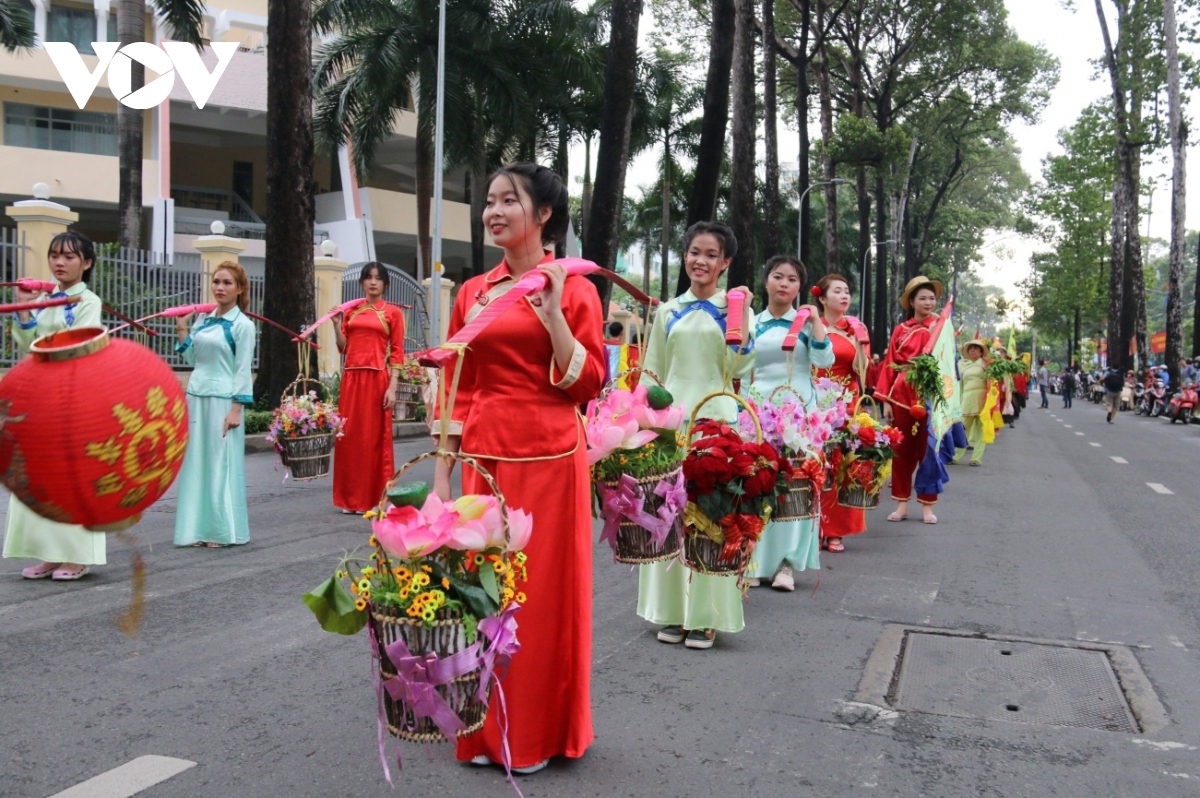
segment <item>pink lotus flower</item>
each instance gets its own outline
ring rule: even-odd
[[[632,412],[639,425],[643,429],[658,430],[677,430],[682,424],[684,417],[683,407],[674,404],[661,410],[650,408],[647,397],[648,390],[644,384],[639,384],[632,393]]]
[[[443,502],[431,493],[420,511],[411,506],[397,507],[391,506],[383,518],[373,521],[372,525],[374,534],[381,547],[391,556],[403,559],[410,559],[425,556],[448,543],[458,518],[451,505]]]
[[[532,534],[533,520],[531,515],[520,509],[510,509],[508,515],[510,530],[510,539],[507,550],[514,551],[521,551],[527,546]]]
[[[632,394],[628,390],[617,389],[602,401],[593,400],[588,406],[585,429],[588,445],[588,464],[594,464],[618,449],[636,449],[658,438],[658,432],[641,429],[633,410]]]
[[[464,495],[453,502],[457,521],[450,533],[450,539],[447,544],[449,548],[465,551],[483,551],[494,548],[503,548],[504,540],[499,502],[493,495]]]

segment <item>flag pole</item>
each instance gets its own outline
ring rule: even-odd
[[[446,0],[440,0],[439,14],[438,47],[435,117],[435,135],[432,243],[431,306],[429,310],[429,346],[436,346],[441,343],[441,285],[442,263],[442,208],[444,157],[444,107]]]

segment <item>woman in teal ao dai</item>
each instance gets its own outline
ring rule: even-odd
[[[42,517],[11,496],[6,521],[3,557],[8,558],[29,558],[43,561],[22,570],[22,576],[27,579],[51,578],[57,581],[75,580],[87,575],[91,565],[106,564],[106,542],[104,534],[90,532],[81,526],[58,523]],[[101,326],[102,303],[98,296],[86,287],[95,258],[94,247],[87,238],[71,230],[53,237],[48,252],[50,270],[57,282],[58,290],[49,296],[56,298],[67,297],[75,300],[68,304],[19,313],[12,327],[13,341],[22,352],[28,353],[33,342],[39,338],[71,328]],[[17,288],[14,295],[18,302],[46,299],[46,295]]]
[[[256,330],[253,323],[243,312],[248,305],[249,285],[244,270],[238,265],[228,261],[218,266],[212,277],[212,295],[218,306],[212,314],[199,317],[189,333],[186,317],[177,321],[178,344],[175,348],[194,369],[187,385],[189,441],[178,481],[178,495],[174,542],[178,546],[202,546],[217,547],[247,543],[249,538],[244,461],[245,435],[241,409],[253,402],[251,366],[255,349]]]
[[[643,366],[658,376],[690,417],[700,400],[712,392],[732,390],[730,380],[746,378],[754,364],[753,343],[742,349],[725,345],[727,292],[719,289],[719,280],[738,248],[731,229],[720,223],[698,222],[687,231],[683,259],[691,285],[687,292],[663,304],[657,312]],[[658,641],[700,649],[711,649],[717,631],[738,632],[744,627],[742,596],[735,577],[702,574],[691,571],[680,562],[667,561],[639,566],[638,615],[651,622],[665,626],[657,634]],[[734,423],[739,407],[732,397],[718,397],[702,406],[699,416]],[[746,302],[742,329],[751,330],[750,303]]]
[[[805,269],[797,260],[784,256],[775,256],[766,263],[764,281],[768,297],[768,308],[757,316],[755,327],[756,364],[751,386],[763,402],[769,401],[773,392],[782,385],[790,386],[808,411],[815,408],[816,396],[812,376],[812,367],[827,368],[833,365],[834,353],[819,311],[808,305],[812,319],[804,324],[788,365],[789,354],[782,350],[783,340],[796,316],[795,300],[806,278]],[[756,586],[764,579],[771,579],[773,588],[789,591],[795,589],[794,570],[819,569],[819,518],[771,522],[765,529],[755,551],[751,566],[751,586]],[[780,391],[773,404],[780,405],[786,400],[797,398],[789,391]]]

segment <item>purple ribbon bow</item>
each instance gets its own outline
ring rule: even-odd
[[[655,494],[663,498],[664,502],[656,512],[661,520],[660,528],[652,530],[656,546],[661,547],[665,541],[667,534],[681,516],[686,506],[687,501],[686,482],[681,469],[676,475],[674,482],[664,479],[659,481],[654,490]]]
[[[482,701],[487,699],[487,691],[494,673],[497,682],[511,662],[512,656],[520,650],[520,644],[517,638],[517,622],[514,616],[521,606],[513,602],[498,616],[492,616],[480,620],[477,628],[478,634],[490,641],[481,654],[482,668],[479,688],[477,698]]]
[[[616,488],[611,489],[602,484],[597,485],[601,500],[601,511],[605,523],[600,539],[607,542],[615,551],[617,544],[616,535],[623,517],[651,532],[656,544],[660,546],[671,526],[671,522],[664,523],[660,517],[647,513],[644,509],[645,501],[641,489],[631,475],[625,474],[619,480]]]
[[[428,653],[423,656],[413,656],[403,640],[398,640],[385,647],[386,654],[397,670],[396,676],[384,682],[383,686],[395,701],[404,702],[417,718],[430,718],[447,739],[451,740],[466,726],[435,688],[479,668],[480,663],[479,648],[476,644],[445,659],[439,659],[435,653]]]

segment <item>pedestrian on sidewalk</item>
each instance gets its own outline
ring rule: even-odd
[[[1107,423],[1113,423],[1120,406],[1121,396],[1125,384],[1119,369],[1115,367],[1109,367],[1103,379],[1103,383],[1105,391],[1105,402],[1107,409]]]
[[[404,318],[400,309],[382,298],[390,283],[387,267],[377,261],[363,265],[359,281],[367,302],[346,314],[337,313],[333,318],[338,349],[344,356],[338,409],[345,421],[344,434],[335,440],[333,486],[333,504],[344,512],[362,514],[379,504],[386,482],[394,476],[393,433],[393,414],[399,374],[404,362]]]
[[[1048,394],[1050,379],[1047,359],[1042,359],[1040,369],[1039,367],[1037,380],[1041,396],[1041,409],[1048,409]]]
[[[813,371],[818,378],[828,378],[843,385],[851,394],[854,403],[867,386],[872,386],[871,378],[872,372],[877,376],[882,366],[878,361],[878,354],[871,354],[870,362],[878,365],[873,368],[867,365],[870,347],[869,332],[857,318],[847,315],[852,299],[852,293],[846,278],[838,274],[827,274],[819,280],[814,290],[817,305],[822,309],[822,316],[832,344],[834,363],[827,369],[818,368]],[[842,506],[837,499],[837,489],[820,491],[820,534],[823,547],[834,554],[845,550],[843,538],[864,533],[866,529],[866,514],[864,509]]]
[[[931,328],[936,320],[937,301],[942,297],[943,285],[922,275],[911,279],[900,296],[900,303],[907,315],[906,320],[894,329],[876,388],[876,398],[884,401],[884,421],[899,428],[905,438],[895,449],[892,478],[892,497],[898,502],[896,510],[887,517],[888,521],[901,521],[907,519],[908,503],[912,495],[914,476],[928,449],[929,419],[925,413],[916,418],[913,408],[921,405],[922,401],[904,378],[902,368],[926,350],[930,340]],[[917,500],[921,504],[924,524],[937,524],[937,519],[933,512],[938,494],[918,494]]]
[[[1072,370],[1069,368],[1064,371],[1062,378],[1063,409],[1068,409],[1072,407],[1072,401],[1073,395],[1076,385],[1076,377]]]
[[[175,522],[174,545],[218,547],[248,543],[249,535],[245,471],[245,428],[243,422],[243,408],[253,403],[251,371],[256,339],[256,326],[244,313],[249,303],[249,281],[241,265],[228,261],[220,264],[211,277],[211,291],[218,308],[211,314],[198,318],[194,326],[189,326],[190,316],[176,319],[178,342],[175,349],[194,370],[188,381],[186,395],[188,407],[188,444],[177,482],[179,489]]]
[[[984,434],[984,425],[981,420],[988,392],[986,343],[977,338],[964,344],[962,348],[964,359],[958,363],[961,380],[961,403],[964,427],[967,435],[968,444],[972,455],[970,461],[971,466],[980,466],[985,447]],[[960,463],[969,449],[963,448],[956,453],[953,462]]]
[[[106,535],[88,531],[82,526],[57,523],[44,518],[31,510],[11,495],[6,520],[3,557],[39,559],[42,563],[22,569],[22,576],[27,579],[51,578],[57,581],[76,580],[86,575],[92,565],[106,564]],[[50,296],[72,298],[73,302],[36,311],[20,311],[12,328],[13,343],[26,354],[36,339],[68,329],[101,326],[102,301],[86,287],[95,261],[94,246],[88,238],[74,230],[57,234],[51,241],[47,253],[50,270],[57,282],[57,291]],[[46,295],[18,288],[14,290],[16,302],[34,301]]]
[[[570,276],[554,261],[553,248],[568,232],[568,193],[558,176],[545,167],[529,163],[501,167],[490,179],[481,220],[505,258],[495,269],[471,278],[459,289],[449,323],[451,337],[524,276],[539,269],[546,279],[545,289],[520,301],[482,330],[464,353],[451,418],[436,418],[431,431],[438,442],[445,429],[447,450],[471,455],[493,478],[509,506],[531,514],[536,528],[525,548],[528,576],[519,617],[521,650],[501,679],[482,730],[457,741],[456,758],[483,766],[510,760],[514,771],[527,774],[543,769],[553,756],[582,757],[594,738],[590,696],[592,657],[592,553],[591,481],[578,407],[599,396],[605,377],[601,305],[596,290],[583,276]],[[434,490],[443,501],[449,499],[453,461],[436,460]],[[461,477],[464,494],[491,494],[493,490],[478,471],[465,467]],[[454,375],[458,362],[451,361],[442,373]],[[450,391],[450,380],[442,379],[443,390]]]
[[[738,243],[729,227],[718,222],[696,222],[685,234],[684,267],[691,283],[687,291],[659,307],[645,356],[645,367],[662,378],[664,386],[691,415],[702,398],[713,392],[732,390],[731,380],[744,379],[754,367],[756,357],[753,340],[742,349],[726,344],[727,291],[719,289],[719,282],[737,251]],[[639,565],[638,616],[663,627],[657,634],[658,641],[702,650],[711,648],[718,630],[734,634],[744,628],[743,601],[736,579],[693,572],[671,561]],[[738,404],[731,397],[717,397],[704,405],[703,417],[734,424],[738,415]],[[752,332],[750,302],[746,300],[742,329]]]
[[[810,304],[801,307],[810,311],[810,321],[806,322],[799,334],[794,352],[786,353],[781,346],[797,314],[795,303],[800,290],[807,280],[806,269],[797,259],[780,255],[768,260],[762,276],[768,299],[768,308],[756,317],[754,335],[756,358],[751,384],[742,383],[743,393],[748,395],[751,387],[763,402],[768,402],[776,389],[786,384],[796,396],[782,396],[778,402],[799,397],[807,412],[816,408],[816,393],[812,376],[814,368],[829,368],[834,362],[833,349],[819,310]],[[819,518],[772,521],[766,526],[754,551],[750,573],[750,587],[756,587],[763,580],[770,580],[773,588],[784,591],[795,590],[794,570],[819,569]]]

